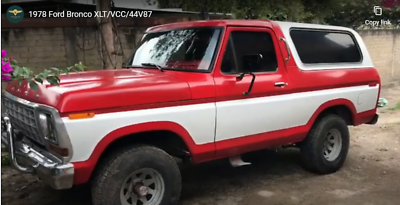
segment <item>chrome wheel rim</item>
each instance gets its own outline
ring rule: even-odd
[[[327,136],[325,141],[324,142],[323,154],[325,159],[330,162],[336,160],[340,154],[341,153],[342,145],[342,139],[340,131],[336,129],[332,129],[327,132]]]
[[[164,181],[160,173],[154,169],[148,168],[143,168],[135,171],[126,178],[123,183],[120,192],[120,200],[122,205],[156,205],[161,203],[165,190],[165,186]]]

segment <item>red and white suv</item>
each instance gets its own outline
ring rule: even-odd
[[[276,146],[296,144],[301,149],[301,157],[306,168],[321,174],[332,173],[340,169],[346,158],[349,147],[349,125],[376,124],[378,117],[376,113],[378,97],[380,92],[380,79],[361,37],[353,29],[331,26],[257,20],[217,20],[179,23],[156,26],[148,29],[137,49],[125,68],[116,70],[89,71],[60,77],[62,83],[57,88],[46,83],[34,92],[25,82],[20,86],[10,83],[3,95],[4,112],[2,142],[9,147],[15,169],[24,172],[32,172],[55,189],[66,189],[78,184],[90,182],[92,186],[93,201],[95,205],[139,204],[154,205],[178,204],[181,190],[181,173],[173,156],[196,164],[222,158],[229,158],[234,167],[249,164],[241,160],[240,155],[244,153]]]

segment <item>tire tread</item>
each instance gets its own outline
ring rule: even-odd
[[[121,149],[116,150],[108,155],[103,160],[99,161],[99,165],[93,174],[94,174],[92,182],[92,200],[94,205],[112,205],[104,202],[109,201],[109,195],[106,193],[104,193],[108,186],[107,182],[107,178],[111,177],[115,167],[125,158],[129,156],[135,156],[135,153],[142,152],[149,152],[146,154],[153,154],[158,155],[163,154],[167,156],[168,162],[166,163],[176,164],[176,161],[167,153],[163,150],[153,146],[138,144],[135,145],[122,147]],[[179,187],[179,195],[174,197],[173,201],[170,205],[177,204],[180,196],[181,188],[181,181],[177,181],[179,182],[174,182],[174,187]],[[179,173],[180,178],[180,171],[177,164],[173,169],[173,171]]]
[[[347,125],[344,119],[339,116],[334,114],[330,114],[322,118],[314,124],[308,135],[305,140],[301,144],[301,160],[304,168],[312,172],[315,172],[321,174],[327,174],[335,172],[342,166],[347,156],[348,146],[348,142],[342,143],[342,146],[347,146],[345,149],[345,153],[338,155],[344,159],[339,159],[338,163],[333,166],[327,166],[323,163],[321,163],[321,157],[322,157],[318,151],[321,138],[323,135],[324,130],[327,124],[334,122],[338,123],[340,125],[339,129],[342,129],[341,132],[345,132],[344,134],[348,136],[341,136],[343,141],[348,141],[349,135]],[[343,137],[347,138],[343,140]],[[344,126],[346,128],[343,130]]]

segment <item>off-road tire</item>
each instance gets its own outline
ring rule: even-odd
[[[160,204],[154,204],[157,205],[174,205],[178,204],[181,192],[181,175],[178,166],[173,158],[168,154],[162,150],[156,147],[144,145],[137,145],[123,148],[111,154],[104,160],[103,160],[95,172],[94,175],[91,186],[92,194],[92,200],[94,205],[120,205],[120,189],[125,179],[136,170],[143,168],[151,168],[159,172],[164,181],[165,191]]]
[[[303,166],[308,170],[320,174],[328,174],[333,173],[339,170],[343,165],[347,157],[348,152],[350,143],[350,136],[349,132],[348,127],[344,119],[337,115],[332,114],[324,117],[315,123],[305,140],[301,143],[300,147],[301,153],[301,159]],[[324,143],[327,137],[327,132],[333,128],[337,129],[340,132],[342,141],[342,147],[339,155],[334,161],[330,161],[326,160],[323,154]]]

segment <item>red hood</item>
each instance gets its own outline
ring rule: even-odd
[[[12,94],[30,101],[47,105],[57,108],[61,113],[91,110],[148,104],[186,100],[191,99],[191,94],[188,83],[165,72],[160,72],[159,70],[141,69],[122,69],[120,70],[111,70],[91,71],[83,72],[60,76],[60,86],[52,86],[46,82],[38,87],[38,91],[31,90],[25,83],[18,87],[16,83],[9,83],[6,90]]]

